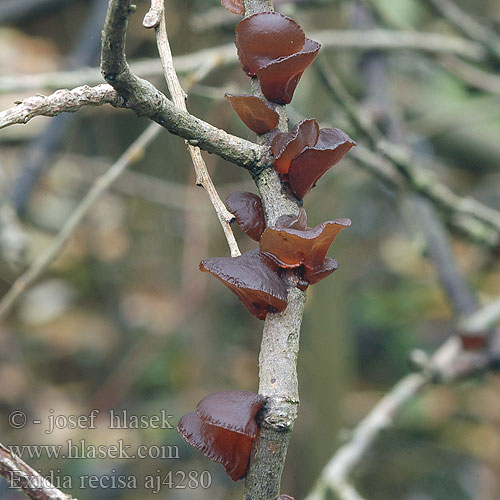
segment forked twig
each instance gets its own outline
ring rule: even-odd
[[[168,87],[173,101],[175,105],[184,111],[188,111],[185,102],[187,96],[181,86],[174,67],[172,55],[168,39],[163,0],[152,0],[150,9],[144,18],[143,25],[147,28],[154,28],[156,33],[157,43],[159,53]],[[213,205],[229,246],[232,258],[241,255],[233,233],[230,224],[234,217],[227,209],[218,194],[203,159],[199,148],[187,142],[188,147],[192,160],[196,174],[196,184],[203,187],[206,191],[212,204]]]

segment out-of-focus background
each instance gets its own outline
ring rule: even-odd
[[[53,266],[34,284],[0,328],[0,442],[6,445],[38,445],[23,452],[25,460],[78,499],[241,499],[242,482],[232,483],[222,469],[185,444],[174,429],[154,429],[153,420],[135,430],[133,416],[173,415],[165,420],[173,425],[207,393],[229,389],[258,390],[258,352],[262,327],[220,283],[197,269],[202,258],[229,255],[224,236],[203,191],[197,187],[184,141],[163,131],[92,209]],[[328,254],[339,261],[339,271],[309,290],[302,332],[299,365],[301,405],[284,473],[283,491],[301,499],[313,484],[324,464],[353,427],[397,380],[409,372],[408,354],[416,347],[431,353],[453,332],[454,312],[438,282],[436,270],[427,258],[425,239],[411,198],[388,187],[348,157],[322,178],[305,200],[310,226],[337,217],[351,217],[353,226],[341,234]],[[415,150],[420,164],[433,171],[460,195],[469,195],[500,210],[500,88],[497,61],[468,62],[465,70],[456,55],[400,48],[371,51],[351,45],[322,48],[323,62],[336,71],[363,111],[383,127],[392,141],[404,142]],[[500,380],[491,374],[459,385],[432,388],[405,408],[395,427],[380,437],[355,473],[357,485],[371,500],[500,500]],[[23,269],[47,246],[96,178],[110,166],[149,124],[129,111],[88,107],[60,118],[41,118],[0,131],[0,206],[18,209],[19,223],[10,211],[10,232],[1,233],[0,294],[4,294]],[[106,0],[1,0],[0,5],[0,110],[33,94],[96,82],[96,70],[65,79],[51,73],[96,67]],[[293,17],[311,37],[319,30],[413,30],[462,37],[459,31],[424,0],[389,0],[276,2],[277,9]],[[195,54],[200,50],[232,43],[237,17],[226,12],[216,0],[169,0],[166,4],[170,41],[175,55]],[[233,134],[255,140],[223,98],[224,92],[248,92],[249,81],[236,61],[213,68],[199,80],[200,64],[182,73],[183,85],[191,87],[188,106],[192,113]],[[329,94],[314,64],[303,76],[290,107],[291,123],[312,115],[324,126],[338,126],[361,140],[341,105]],[[500,264],[487,251],[454,235],[451,241],[460,269],[483,303],[500,294]],[[129,61],[157,57],[154,34],[140,26],[149,3],[139,0],[126,37]],[[212,155],[204,156],[223,200],[232,190],[256,190],[247,172]],[[456,3],[477,20],[499,30],[500,14],[497,0],[461,0]],[[109,447],[121,441],[133,455],[142,444],[142,459],[112,458]],[[82,421],[76,430],[65,417],[89,414],[94,408],[101,411],[92,430]],[[167,93],[157,62],[141,73]],[[109,429],[110,410],[129,417],[125,429]],[[1,480],[0,500],[14,500],[22,496]],[[41,445],[61,445],[61,454],[80,458],[51,458]],[[235,228],[242,251],[256,246]],[[471,70],[490,71],[491,81],[476,76]],[[30,75],[45,74],[43,84]]]

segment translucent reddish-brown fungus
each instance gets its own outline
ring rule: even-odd
[[[233,13],[236,14],[244,15],[245,11],[244,10],[243,0],[221,0],[221,4],[228,10]]]
[[[234,95],[225,93],[225,96],[229,101],[235,111],[243,122],[254,132],[260,135],[264,134],[276,128],[279,121],[279,116],[277,112],[267,105],[265,101],[255,96],[247,95]]]
[[[280,495],[279,500],[294,500],[294,498],[288,495],[284,494],[282,495]]]
[[[272,143],[271,148],[274,158],[274,167],[277,172],[282,175],[287,175],[291,162],[302,150],[308,146],[314,146],[318,140],[320,131],[317,122],[313,119],[307,119],[298,123],[290,132],[280,133],[275,137]]]
[[[180,420],[177,428],[179,432],[188,443],[196,448],[211,460],[222,464],[232,480],[237,481],[245,476],[248,465],[252,442],[252,438],[245,435],[229,431],[223,428],[211,425],[202,421],[195,412],[183,416]]]
[[[200,269],[205,272],[209,272],[229,288],[239,299],[251,314],[260,319],[264,319],[269,311],[283,311],[287,305],[287,294],[285,284],[278,273],[278,267],[271,258],[257,250],[252,250],[236,258],[225,257],[211,258],[200,262]]]
[[[281,267],[286,268],[294,268],[304,265],[306,270],[314,270],[320,268],[323,264],[328,250],[335,238],[339,234],[341,230],[351,225],[350,219],[336,219],[336,220],[324,222],[313,228],[308,228],[304,230],[300,230],[288,228],[277,229],[273,228],[267,228],[262,235],[260,242],[260,247],[261,251],[267,254]]]
[[[231,212],[235,217],[237,223],[248,236],[258,242],[265,228],[265,219],[260,197],[252,193],[248,192],[237,191],[230,193],[226,200],[226,204]]]
[[[228,475],[235,481],[245,477],[250,455],[252,440],[259,434],[255,416],[265,403],[265,397],[246,391],[226,391],[208,395],[198,403],[196,411],[183,416],[180,420],[177,429],[187,442],[198,449],[210,459],[223,465]]]
[[[293,20],[281,14],[274,12],[266,12],[252,15],[240,21],[236,27],[235,44],[244,71],[250,76],[255,76],[257,71],[274,60],[294,54],[301,50],[305,41],[305,35],[301,27]]]
[[[336,260],[328,257],[326,257],[322,265],[317,268],[310,270],[305,268],[304,277],[304,281],[308,282],[311,285],[316,283],[320,281],[328,276],[338,269],[338,264]]]
[[[303,73],[308,66],[310,66],[317,56],[321,46],[319,43],[307,38],[300,52],[281,58],[271,62],[257,71],[256,73],[261,85],[262,92],[268,100],[281,104],[289,104],[293,97],[294,92]]]
[[[308,146],[297,156],[292,161],[288,173],[288,178],[292,191],[298,199],[302,199],[312,188],[320,177],[331,167],[339,162],[343,157],[356,143],[349,136],[339,129],[321,129],[318,141],[313,147]]]
[[[264,404],[266,400],[263,396],[247,391],[223,391],[208,395],[199,402],[196,409],[198,416],[203,420],[211,424],[242,434],[254,439],[258,433],[258,429],[255,417]]]
[[[244,19],[237,24],[235,42],[239,58],[246,73],[250,76],[257,76],[261,84],[263,94],[267,99],[280,104],[286,104],[290,102],[297,84],[303,72],[313,61],[316,57],[320,47],[318,43],[305,37],[303,30],[295,21],[278,13],[272,12],[265,12],[252,15]]]

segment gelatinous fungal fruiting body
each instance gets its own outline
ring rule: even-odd
[[[252,442],[258,435],[258,428],[255,417],[266,401],[264,397],[247,391],[224,391],[211,394],[202,399],[196,407],[196,411],[183,416],[180,420],[177,429],[186,441],[199,450],[210,459],[223,465],[228,475],[235,481],[243,478],[246,474],[249,461]]]
[[[305,37],[303,30],[295,21],[281,14],[274,12],[265,12],[252,15],[239,22],[236,28],[235,42],[240,60],[244,71],[250,76],[256,76],[259,80],[263,94],[268,100],[281,104],[288,104],[292,99],[296,87],[304,71],[316,58],[320,48],[320,44]]]
[[[262,320],[266,317],[268,312],[283,311],[287,305],[287,292],[285,284],[278,273],[278,265],[268,256],[257,250],[251,250],[238,257],[218,257],[206,259],[200,263],[200,269],[205,272],[209,272],[217,278],[235,294],[251,314]]]
[[[356,144],[346,133],[339,129],[324,128],[320,130],[318,125],[314,119],[300,121],[290,132],[277,134],[272,143],[271,150],[274,156],[274,167],[282,179],[289,182],[292,191],[298,199],[302,199],[314,186],[320,177],[330,168],[339,162],[348,151]]]
[[[266,227],[264,214],[260,197],[250,192],[237,191],[230,193],[226,200],[226,204],[231,212],[235,217],[237,223],[246,234],[255,241],[259,241],[262,234]]]
[[[228,10],[233,13],[236,14],[244,15],[244,11],[245,13],[244,7],[243,0],[221,0],[221,4]]]
[[[279,120],[279,114],[273,109],[262,99],[255,96],[243,94],[235,95],[226,93],[225,97],[229,102],[242,121],[254,132],[260,135],[270,132],[277,127]]]
[[[294,268],[304,265],[305,269],[309,271],[318,270],[324,263],[327,251],[340,231],[351,225],[350,219],[335,219],[337,220],[327,221],[322,223],[313,228],[307,228],[303,230],[286,227],[284,228],[267,228],[262,235],[260,242],[260,247],[261,251],[268,255],[282,268]]]

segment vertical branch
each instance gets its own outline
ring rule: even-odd
[[[284,275],[288,288],[288,306],[282,313],[268,313],[265,323],[259,358],[259,393],[267,397],[268,401],[263,414],[260,433],[253,446],[245,487],[244,500],[277,500],[280,494],[281,479],[290,437],[298,411],[299,400],[297,370],[300,331],[306,295],[296,287],[296,277],[292,270]],[[280,215],[298,213],[299,206],[297,200],[286,192],[276,171],[272,167],[262,171],[255,179],[260,195],[268,226],[273,226]],[[269,0],[244,0],[246,16],[256,13],[274,11],[273,2]],[[277,106],[276,110],[280,116],[279,130],[288,131],[288,120],[286,115],[285,106]],[[252,81],[252,93],[262,98],[262,93],[258,82],[255,77]],[[265,134],[260,140],[268,145],[268,139]]]
[[[158,49],[168,87],[173,101],[176,106],[184,111],[187,111],[185,100],[187,96],[181,86],[173,64],[173,60],[168,38],[164,8],[164,0],[152,0],[150,9],[144,18],[143,25],[147,28],[155,28]],[[233,219],[232,215],[227,209],[218,194],[202,157],[200,149],[186,141],[192,160],[196,174],[196,184],[203,187],[206,191],[219,219],[229,246],[232,258],[241,255],[233,233],[230,224]]]

